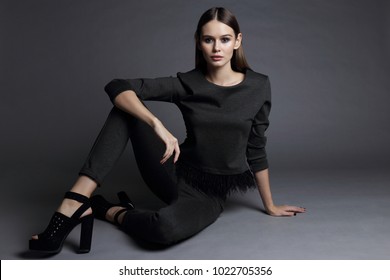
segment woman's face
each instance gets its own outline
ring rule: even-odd
[[[239,48],[241,44],[242,36],[240,32],[237,37],[236,37],[232,28],[225,24],[216,20],[212,20],[203,26],[198,47],[201,50],[209,68],[231,67],[230,61],[233,55],[234,50]]]

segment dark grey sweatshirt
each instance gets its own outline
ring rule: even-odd
[[[253,173],[268,168],[267,156],[265,151],[266,139],[264,134],[269,124],[268,118],[271,106],[271,98],[270,83],[268,77],[248,69],[242,82],[233,86],[219,86],[208,81],[200,70],[196,69],[185,73],[178,73],[176,77],[170,77],[151,79],[114,79],[104,87],[112,102],[122,92],[126,90],[133,90],[141,100],[149,100],[170,102],[176,104],[182,113],[186,128],[186,139],[180,145],[181,154],[177,163],[177,174],[184,177],[189,184],[208,193],[224,197],[233,190],[245,190],[256,185],[253,178]]]

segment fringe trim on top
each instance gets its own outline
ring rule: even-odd
[[[231,194],[235,192],[245,192],[251,188],[255,188],[256,186],[253,174],[249,169],[241,174],[224,175],[208,173],[196,168],[182,162],[178,162],[176,165],[177,176],[184,178],[185,182],[195,188],[202,191],[207,194],[221,198],[225,200]]]

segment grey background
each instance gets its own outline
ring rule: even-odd
[[[253,70],[270,75],[273,97],[268,147],[273,194],[276,202],[303,205],[309,212],[291,219],[270,217],[264,214],[258,194],[254,192],[231,197],[225,211],[217,222],[193,238],[166,250],[144,248],[110,225],[96,220],[93,249],[89,255],[75,255],[69,241],[57,259],[309,259],[389,259],[390,253],[388,205],[390,201],[390,154],[389,107],[390,97],[390,1],[335,0],[257,1],[98,1],[0,1],[0,90],[1,94],[0,111],[0,169],[2,229],[0,235],[1,259],[35,258],[26,252],[29,236],[44,228],[64,193],[74,181],[83,162],[112,105],[102,88],[113,78],[128,78],[169,76],[192,69],[194,65],[194,49],[193,34],[200,15],[211,6],[226,6],[237,16],[244,36],[243,47]],[[138,205],[148,207],[162,206],[146,189],[137,171],[130,146],[99,192],[113,198],[117,190],[126,189]],[[172,104],[149,102],[150,108],[182,142],[185,134],[184,126],[178,109]],[[77,233],[69,237],[71,245],[77,241]]]

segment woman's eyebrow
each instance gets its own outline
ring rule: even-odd
[[[219,36],[220,37],[234,37],[230,34],[227,34]],[[215,38],[213,36],[205,34],[206,35],[202,35],[202,37],[206,37]]]

